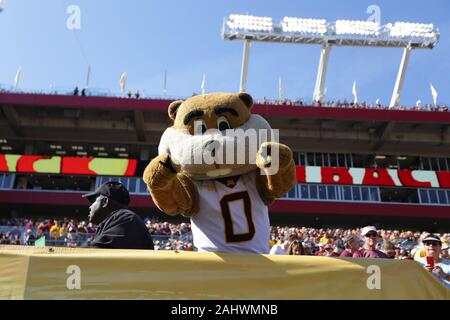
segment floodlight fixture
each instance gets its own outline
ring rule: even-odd
[[[224,19],[222,37],[226,40],[239,40],[250,39],[254,41],[306,44],[322,44],[330,43],[339,46],[397,47],[404,48],[409,45],[419,48],[433,48],[439,38],[439,31],[431,24],[400,22],[390,23],[383,26],[376,22],[370,21],[346,20],[338,20],[334,22],[328,22],[324,19],[313,19],[290,17],[285,17],[276,22],[270,17],[262,17],[247,15],[232,14]]]
[[[354,36],[352,35],[371,36],[379,36],[380,32],[380,27],[379,23],[374,22],[370,21],[362,21],[342,20],[338,20],[335,24],[336,35],[340,35],[342,36],[349,35]]]
[[[338,20],[334,22],[328,22],[324,19],[315,19],[291,17],[284,17],[279,21],[275,21],[270,17],[261,17],[249,15],[232,14],[224,18],[222,32],[223,40],[240,40],[244,42],[240,87],[241,92],[245,91],[246,87],[249,59],[249,50],[253,41],[279,43],[306,44],[316,44],[322,46],[319,65],[313,97],[314,100],[322,100],[324,96],[325,80],[329,54],[332,46],[352,46],[398,48],[403,48],[404,50],[391,100],[390,107],[398,105],[410,54],[413,49],[432,49],[437,43],[439,39],[439,30],[432,24],[404,22],[396,22],[383,25],[373,21],[347,20]]]

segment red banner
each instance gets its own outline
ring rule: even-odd
[[[52,156],[30,155],[22,155],[0,154],[0,172],[38,173],[64,174],[81,175],[92,175],[121,176],[134,176],[137,165],[137,160],[133,159],[96,158],[92,157],[85,158],[81,157],[68,157]]]
[[[397,170],[389,169],[357,168],[327,167],[305,166],[296,166],[297,183],[313,183],[328,184],[351,185],[382,186],[402,187],[425,188],[450,188],[450,172],[442,172],[418,170]]]

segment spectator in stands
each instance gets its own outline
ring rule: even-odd
[[[329,243],[330,241],[329,236],[330,235],[326,232],[321,233],[323,234],[319,241],[321,243],[325,245]]]
[[[75,219],[70,219],[68,223],[68,232],[71,232],[73,230],[77,231],[77,221],[76,223]]]
[[[26,232],[24,240],[25,244],[26,245],[30,245],[28,246],[34,245],[35,238],[31,229],[26,229]]]
[[[21,244],[20,239],[20,232],[15,232],[11,235],[10,236],[10,243],[8,244],[13,245],[19,245]]]
[[[340,255],[342,257],[353,257],[353,255],[359,251],[360,247],[360,240],[358,236],[354,234],[352,234],[348,236],[343,239],[345,249],[344,250]]]
[[[290,246],[295,240],[298,240],[298,237],[296,233],[292,232],[288,234],[288,236],[286,241],[284,242],[283,246],[286,254],[287,254]]]
[[[303,246],[302,243],[298,240],[294,240],[290,245],[287,252],[288,255],[305,255],[305,251]]]
[[[446,247],[441,247],[441,258],[444,259],[449,259],[449,248],[448,246]]]
[[[98,225],[95,236],[90,245],[99,248],[141,249],[153,249],[153,242],[150,234],[142,219],[136,214],[127,208],[130,201],[128,190],[119,182],[112,181],[102,184],[98,189],[82,196],[86,198],[91,202],[89,218],[90,222]]]
[[[34,227],[34,221],[31,219],[27,220],[25,220],[25,225],[24,225],[26,229],[30,229]]]
[[[89,222],[86,227],[86,232],[89,234],[93,234],[95,233],[95,229],[92,223],[93,222]]]
[[[73,94],[74,96],[78,96],[79,94],[79,89],[77,85],[74,89]]]
[[[41,222],[38,227],[39,231],[42,233],[47,233],[49,232],[52,225],[49,220],[44,220],[46,221]]]
[[[431,234],[424,238],[422,242],[426,251],[426,258],[420,258],[419,261],[425,268],[435,276],[448,287],[450,288],[450,261],[446,259],[441,259],[441,251],[442,243],[439,237],[433,234]]]
[[[161,235],[165,235],[170,236],[171,234],[171,230],[168,222],[164,222],[162,225],[162,227],[160,227],[159,232]]]
[[[325,250],[324,256],[334,256],[333,252],[334,248],[332,244],[329,243],[324,246],[324,250]]]
[[[450,242],[450,238],[448,234],[443,234],[440,239],[442,243],[442,248],[447,247],[449,246]]]
[[[367,226],[362,229],[361,234],[364,238],[365,243],[363,250],[356,252],[352,257],[375,258],[387,258],[386,254],[376,249],[377,241],[379,238],[378,232],[376,228],[372,226]]]
[[[285,255],[286,253],[286,251],[284,245],[281,240],[280,238],[275,244],[271,247],[270,252],[271,255]]]
[[[86,96],[87,90],[87,88],[83,88],[81,92],[81,96]]]
[[[319,249],[315,254],[317,256],[324,256],[328,253],[325,250],[325,245],[323,243],[319,243],[318,245]]]
[[[77,233],[73,231],[67,234],[66,245],[67,247],[74,248],[78,246],[77,241]]]
[[[135,98],[138,99],[140,98],[140,93],[138,89],[135,95]]]
[[[56,220],[54,220],[52,225],[49,230],[50,236],[51,238],[56,240],[59,239],[60,235],[60,231],[59,222]]]
[[[410,252],[406,249],[401,249],[400,252],[399,256],[397,258],[401,260],[413,260],[413,257],[411,257]]]
[[[417,261],[421,258],[424,258],[426,255],[426,249],[423,245],[423,239],[430,236],[432,234],[428,232],[423,232],[419,238],[419,243],[420,245],[416,248],[415,248],[411,251],[411,255],[415,258],[413,259]]]
[[[342,249],[337,246],[336,245],[330,253],[329,251],[327,257],[339,257],[343,250],[344,249]]]
[[[127,95],[129,99],[130,98],[132,97],[132,93],[130,90]]]
[[[381,251],[390,259],[394,259],[396,256],[395,248],[393,244],[390,241],[384,240],[382,245],[381,247]]]

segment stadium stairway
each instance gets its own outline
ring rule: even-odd
[[[232,299],[267,300],[328,299],[450,299],[450,291],[414,261],[374,259],[358,259],[305,256],[284,256],[231,254],[164,251],[89,249],[14,246],[0,245],[0,299],[173,299],[213,300]]]

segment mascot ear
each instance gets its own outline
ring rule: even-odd
[[[239,93],[238,95],[239,97],[247,107],[249,110],[253,105],[253,98],[247,93]]]
[[[173,120],[173,121],[175,120],[177,111],[179,107],[183,102],[182,100],[176,100],[178,101],[174,101],[169,105],[168,112],[169,118]]]

